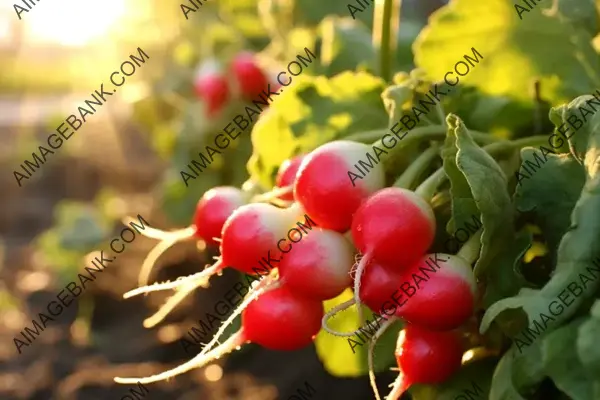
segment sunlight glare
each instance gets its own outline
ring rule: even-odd
[[[87,0],[61,0],[50,2],[40,2],[24,15],[24,20],[28,21],[28,29],[35,40],[57,43],[66,46],[79,47],[101,37],[105,37],[112,27],[124,16],[126,9],[125,0],[105,0],[101,1]]]

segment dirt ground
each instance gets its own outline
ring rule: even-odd
[[[155,242],[146,238],[137,239],[76,301],[41,333],[39,337],[19,355],[12,340],[48,303],[62,288],[53,269],[40,267],[32,243],[36,236],[52,225],[52,210],[61,199],[92,200],[100,188],[110,185],[125,196],[147,195],[160,176],[162,167],[149,150],[138,145],[143,141],[134,127],[119,126],[116,132],[129,132],[120,138],[120,144],[100,133],[105,126],[99,119],[95,126],[86,127],[86,134],[74,139],[68,146],[79,146],[83,151],[77,158],[57,157],[44,165],[41,179],[28,181],[21,189],[16,185],[11,171],[19,163],[4,156],[0,162],[4,173],[0,175],[0,232],[4,247],[2,263],[0,267],[0,290],[7,291],[18,300],[16,310],[0,309],[0,399],[63,400],[130,399],[132,386],[115,384],[113,376],[138,376],[156,373],[177,365],[188,359],[178,340],[214,305],[236,280],[236,273],[228,272],[211,282],[210,289],[200,290],[186,300],[166,321],[151,329],[142,328],[142,320],[153,313],[168,297],[161,293],[124,300],[121,294],[135,287],[141,261]],[[197,369],[169,381],[146,385],[149,391],[138,398],[188,400],[201,398],[206,400],[239,399],[250,400],[299,399],[297,389],[304,389],[307,381],[315,390],[307,399],[373,399],[367,379],[337,379],[325,373],[313,346],[294,352],[276,352],[251,345],[247,348],[217,361],[223,369],[223,376],[215,382],[215,370]],[[166,254],[154,279],[162,281],[193,273],[206,262],[191,244],[180,244]],[[93,308],[89,332],[82,326],[74,325],[79,306],[93,302]],[[7,154],[13,138],[10,129],[3,129],[3,155]],[[378,378],[383,393],[394,378],[391,372]],[[170,228],[161,216],[151,212],[149,218],[163,228]],[[39,137],[46,137],[40,128]]]

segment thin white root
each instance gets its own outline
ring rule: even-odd
[[[381,399],[376,383],[376,378],[374,370],[374,349],[377,341],[394,322],[396,322],[397,318],[392,317],[381,325],[381,326],[375,334],[371,339],[369,344],[368,355],[368,361],[369,375],[370,383],[375,395],[376,400],[381,400]]]
[[[351,307],[351,306],[355,304],[355,299],[351,299],[334,307],[325,314],[322,319],[322,328],[327,332],[335,336],[344,337],[349,337],[354,336],[358,333],[360,333],[360,328],[354,331],[350,332],[341,332],[331,329],[327,324],[328,320],[334,316],[339,312]]]
[[[157,283],[150,285],[137,288],[127,292],[122,296],[126,299],[141,294],[172,289],[176,289],[191,282],[197,283],[197,286],[202,286],[209,282],[210,277],[219,271],[222,267],[221,263],[218,262],[207,268],[202,271],[185,277],[181,277],[174,281],[169,281],[161,283]]]
[[[138,285],[141,286],[147,285],[151,271],[158,258],[168,249],[176,243],[193,237],[195,231],[195,227],[189,227],[185,229],[173,232],[164,232],[163,234],[162,241],[157,244],[148,254],[143,263],[138,276]]]
[[[229,338],[218,347],[211,351],[205,354],[199,354],[185,363],[178,366],[172,369],[153,376],[140,378],[127,378],[115,377],[114,380],[116,383],[127,384],[134,384],[138,383],[145,384],[165,380],[182,374],[196,368],[200,368],[208,363],[217,359],[231,352],[246,342],[242,331],[238,331]]]
[[[386,400],[398,400],[410,385],[406,380],[404,374],[400,371],[398,376],[392,385],[392,389],[386,398]]]
[[[266,291],[274,289],[281,286],[281,281],[274,281],[270,275],[261,280],[255,288],[251,289],[245,299],[222,325],[211,340],[203,349],[200,354],[204,354],[210,350],[218,341],[219,337],[224,333],[227,327],[233,323],[234,319],[244,311],[250,303]]]
[[[356,270],[356,274],[354,282],[354,298],[357,308],[360,326],[365,323],[364,314],[362,309],[360,297],[359,293],[361,284],[362,275],[367,264],[370,258],[370,254],[365,254],[361,259]]]
[[[279,188],[275,188],[268,192],[255,196],[249,201],[253,203],[260,202],[267,202],[279,197],[279,196],[293,192],[293,185]]]
[[[146,328],[151,328],[159,323],[180,303],[192,292],[199,286],[204,282],[200,280],[195,281],[191,281],[186,284],[182,287],[161,306],[157,312],[143,321],[143,326]]]

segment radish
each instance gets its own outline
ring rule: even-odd
[[[269,271],[277,266],[280,259],[272,256],[276,248],[277,242],[287,233],[289,228],[301,214],[299,206],[295,205],[287,209],[281,209],[269,204],[258,203],[244,205],[235,210],[223,226],[221,243],[220,247],[221,257],[216,263],[200,272],[177,280],[173,282],[166,282],[138,288],[124,294],[125,299],[139,294],[171,289],[178,289],[178,293],[170,299],[157,313],[158,317],[144,323],[145,327],[153,326],[162,320],[164,316],[196,288],[206,284],[211,276],[228,266],[246,273],[253,273],[256,269]]]
[[[230,99],[231,95],[228,78],[221,70],[220,63],[216,60],[209,60],[201,65],[197,72],[194,82],[194,90],[197,96],[206,103],[206,116],[213,117],[221,111]]]
[[[310,344],[314,337],[319,331],[323,314],[323,306],[320,301],[304,298],[293,293],[277,281],[275,287],[271,287],[257,298],[251,301],[242,313],[242,325],[241,329],[220,345],[210,351],[207,345],[204,351],[189,361],[171,370],[153,376],[142,378],[115,378],[115,382],[119,383],[128,384],[139,382],[143,384],[164,380],[181,374],[195,368],[199,368],[216,359],[231,352],[247,342],[252,342],[273,350],[296,350]]]
[[[384,167],[376,162],[372,169],[355,185],[349,184],[347,178],[348,172],[356,163],[365,158],[365,154],[373,149],[369,146],[355,142],[342,140],[330,142],[319,147],[305,157],[300,166],[294,188],[294,197],[321,228],[344,232],[350,228],[353,215],[363,201],[374,192],[384,187],[385,183]]]
[[[355,299],[362,320],[359,292],[363,271],[369,260],[373,258],[388,265],[393,265],[399,268],[406,268],[416,261],[426,252],[433,242],[436,226],[433,210],[425,200],[413,192],[407,189],[391,187],[380,190],[364,201],[356,211],[352,220],[352,237],[355,244],[363,256],[357,268],[354,286]]]
[[[293,187],[297,174],[299,168],[302,162],[306,155],[301,155],[286,160],[281,164],[278,170],[276,178],[276,187],[282,188],[289,187]],[[286,193],[279,196],[280,199],[288,201],[293,201],[294,197],[292,192]]]
[[[404,281],[414,287],[414,293],[406,303],[406,304],[399,308],[396,314],[408,322],[432,330],[444,331],[454,329],[464,324],[472,316],[476,299],[477,285],[470,265],[462,257],[439,253],[425,256],[403,273]]]
[[[209,244],[217,244],[215,238],[219,238],[224,223],[233,211],[247,202],[245,194],[237,188],[229,186],[221,186],[206,191],[197,204],[192,225],[184,229],[172,232],[167,232],[151,228],[140,232],[145,236],[161,240],[148,254],[142,265],[138,278],[139,286],[147,285],[150,273],[159,256],[174,244],[194,237]]]
[[[395,354],[399,370],[399,374],[386,400],[396,400],[413,384],[435,384],[443,382],[453,375],[461,366],[463,349],[460,336],[454,332],[442,332],[430,331],[414,325],[407,325],[399,334],[396,346]]]
[[[353,264],[354,249],[347,239],[339,233],[327,230],[318,229],[294,244],[281,245],[280,249],[286,253],[282,258],[279,268],[280,280],[292,291],[304,296],[320,300],[332,299],[342,293],[351,284],[350,269]]]
[[[263,90],[267,89],[267,77],[260,67],[257,64],[254,54],[247,52],[241,52],[234,57],[230,68],[230,72],[235,78],[239,87],[240,93],[245,100],[255,100],[260,96]]]

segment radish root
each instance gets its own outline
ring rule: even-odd
[[[380,394],[376,384],[376,378],[374,370],[374,349],[377,341],[393,323],[397,321],[397,317],[393,317],[386,321],[385,321],[375,334],[371,339],[369,344],[368,355],[368,361],[369,375],[370,383],[375,395],[376,400],[381,400]]]
[[[356,274],[354,282],[354,299],[357,306],[359,321],[361,325],[365,323],[364,314],[362,309],[359,291],[360,291],[361,281],[362,275],[367,264],[370,259],[370,254],[366,254],[361,258],[356,270]]]
[[[148,254],[142,264],[142,266],[138,275],[138,285],[143,286],[147,285],[153,267],[160,256],[168,249],[176,243],[182,241],[187,240],[193,237],[196,231],[195,226],[190,226],[190,227],[175,231],[169,232],[150,227],[148,227],[138,233],[150,238],[160,240],[160,241]],[[127,226],[136,221],[131,217],[125,217],[121,222]]]
[[[137,378],[127,378],[115,377],[114,380],[116,383],[127,384],[134,384],[138,382],[142,384],[151,383],[168,379],[184,373],[196,368],[200,368],[210,362],[220,358],[238,348],[246,342],[243,332],[238,331],[219,346],[213,350],[205,354],[199,354],[185,363],[178,366],[172,369],[149,377]]]
[[[406,381],[406,378],[402,371],[400,371],[398,376],[392,385],[390,385],[392,388],[390,392],[386,398],[386,400],[398,400],[406,390],[410,387],[410,383]]]
[[[168,281],[161,283],[157,283],[150,285],[137,288],[127,292],[123,296],[125,299],[136,296],[140,294],[179,288],[185,285],[189,282],[193,282],[196,286],[202,286],[208,283],[209,279],[223,267],[221,263],[218,262],[202,271],[185,277],[181,277],[174,281]]]

